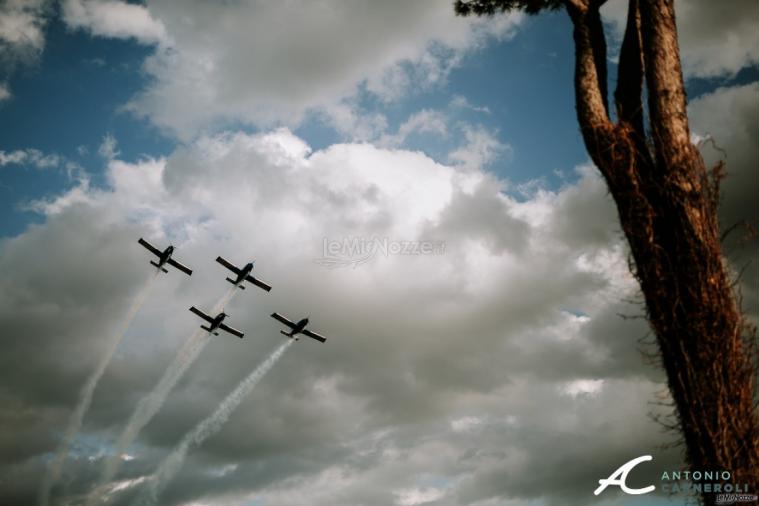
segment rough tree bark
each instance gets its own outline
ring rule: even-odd
[[[733,473],[735,483],[746,483],[755,494],[759,483],[759,425],[755,403],[755,355],[753,343],[742,336],[745,327],[722,255],[717,214],[720,173],[707,171],[701,156],[691,142],[686,107],[686,95],[680,63],[673,0],[629,0],[628,17],[618,65],[618,84],[615,92],[616,122],[611,118],[607,101],[606,43],[599,10],[605,0],[560,0],[573,23],[575,50],[575,93],[578,122],[587,151],[605,180],[618,209],[620,222],[629,244],[633,261],[632,268],[644,295],[648,320],[655,334],[686,450],[686,458],[692,470],[726,470]],[[472,0],[455,5],[460,14],[486,14],[522,7],[533,12],[561,5],[554,0]],[[643,83],[648,94],[648,133],[644,126]],[[701,494],[703,504],[714,505],[715,494]]]

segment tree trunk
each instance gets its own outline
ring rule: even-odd
[[[639,281],[646,303],[647,315],[657,340],[686,448],[686,456],[692,470],[725,470],[733,473],[735,483],[746,483],[753,493],[759,483],[759,435],[754,399],[755,376],[753,346],[741,336],[744,326],[721,252],[717,210],[718,195],[717,174],[710,175],[690,138],[672,0],[632,0],[620,57],[618,87],[615,94],[618,122],[614,125],[607,114],[605,91],[606,62],[605,43],[598,8],[603,1],[568,0],[567,9],[573,22],[576,51],[575,86],[578,118],[587,150],[605,179],[618,208],[621,225],[628,240],[635,266],[634,273]],[[645,74],[651,139],[647,141],[642,118],[641,85]],[[702,494],[703,504],[714,504],[715,494]]]

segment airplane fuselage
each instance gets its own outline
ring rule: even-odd
[[[254,266],[253,262],[249,262],[245,267],[241,269],[235,281],[235,285],[242,283],[253,270]]]
[[[295,336],[295,335],[300,333],[305,329],[309,322],[309,318],[303,318],[305,319],[301,319],[291,331],[288,335],[291,337]]]
[[[220,313],[214,318],[212,323],[210,324],[210,328],[209,332],[213,333],[216,329],[217,330],[226,317],[227,315],[224,313]]]
[[[170,259],[172,254],[174,250],[174,247],[170,245],[161,254],[159,258],[159,265],[157,266],[161,267]]]

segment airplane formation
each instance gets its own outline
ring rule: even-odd
[[[273,288],[251,274],[256,263],[252,261],[240,268],[220,256],[215,260],[236,275],[234,279],[228,276],[226,280],[238,288],[245,290],[244,282],[248,282],[268,292]],[[193,271],[189,268],[173,258],[175,250],[174,246],[170,245],[162,251],[141,237],[137,242],[157,257],[157,261],[151,261],[149,263],[165,273],[169,273],[164,265],[169,265],[191,276]],[[322,343],[326,341],[325,337],[306,328],[309,323],[309,317],[304,318],[295,323],[279,313],[275,312],[269,315],[289,328],[288,332],[280,329],[280,333],[291,339],[299,340],[300,334],[309,337]],[[240,338],[244,338],[244,333],[224,323],[224,321],[229,315],[221,311],[217,316],[212,316],[193,306],[189,310],[205,321],[207,325],[201,325],[202,329],[214,335],[219,335],[219,329]]]

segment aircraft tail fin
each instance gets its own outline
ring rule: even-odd
[[[209,332],[211,331],[210,327],[205,326],[201,325],[200,328]]]
[[[232,284],[237,286],[239,288],[244,290],[246,288],[241,284],[243,283],[238,284],[232,279],[228,277],[227,276],[226,280]]]
[[[154,261],[150,261],[150,264],[156,267],[165,273],[168,273],[168,270],[163,267],[159,264]]]
[[[282,330],[280,330],[280,333],[288,337],[292,337],[292,335]]]

